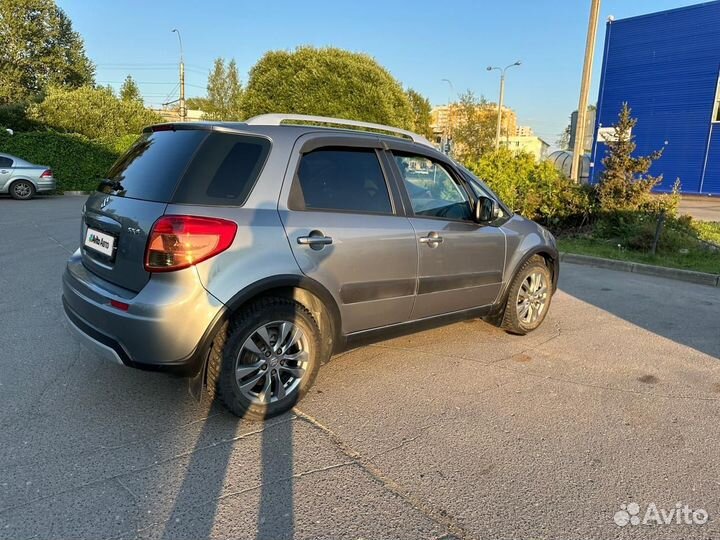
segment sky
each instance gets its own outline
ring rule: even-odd
[[[485,70],[488,65],[505,67],[519,59],[523,64],[507,71],[505,104],[516,111],[519,125],[530,125],[538,135],[553,145],[567,124],[570,113],[577,108],[590,4],[590,0],[507,0],[490,2],[483,0],[365,0],[361,1],[319,0],[252,0],[150,0],[57,0],[84,39],[88,56],[97,65],[96,82],[118,88],[128,73],[138,82],[147,105],[156,106],[177,97],[179,45],[173,27],[181,31],[186,65],[186,96],[204,96],[208,72],[216,57],[235,58],[244,83],[249,70],[267,50],[291,50],[300,45],[332,46],[370,54],[406,87],[411,87],[428,97],[433,105],[445,104],[467,90],[496,102],[499,88],[499,72]],[[590,103],[596,102],[606,22],[611,15],[618,19],[703,2],[676,0],[602,0]]]

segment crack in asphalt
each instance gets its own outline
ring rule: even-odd
[[[153,432],[152,436],[128,439],[122,443],[110,446],[95,446],[74,452],[66,453],[61,453],[50,456],[44,456],[19,462],[0,463],[4,469],[18,468],[46,463],[49,459],[55,459],[71,457],[78,457],[97,452],[110,452],[134,445],[140,445],[153,442],[160,435],[166,435],[178,431],[183,430],[197,423],[204,423],[213,418],[230,414],[223,412],[218,412],[169,429],[157,431]],[[7,427],[1,424],[0,427]],[[12,422],[17,424],[17,421]]]
[[[305,471],[267,482],[261,482],[249,487],[226,493],[214,498],[209,499],[194,506],[192,510],[231,498],[262,489],[269,486],[284,482],[286,482],[350,465],[355,465],[355,461],[346,461]],[[117,540],[130,535],[135,535],[161,526],[165,526],[172,520],[184,515],[188,514],[190,510],[185,511],[171,513],[169,518],[152,523],[141,528],[131,530],[109,537],[105,537],[105,540]]]
[[[413,495],[410,491],[389,477],[377,466],[373,462],[373,458],[382,455],[387,452],[381,452],[371,457],[366,458],[347,443],[336,433],[313,417],[295,408],[294,410],[300,420],[304,421],[330,438],[340,450],[384,488],[412,507],[431,521],[445,528],[448,532],[438,538],[454,538],[461,539],[473,537],[459,525],[451,514],[444,510],[438,511]],[[405,441],[407,443],[414,441],[423,435],[431,426],[421,428],[422,433]],[[402,443],[396,447],[402,447]]]
[[[246,438],[263,433],[267,429],[295,420],[296,416],[292,416],[281,421],[274,422],[259,429],[242,434],[232,438],[226,439],[209,444],[165,458],[144,466],[76,485],[56,492],[52,494],[34,498],[17,505],[8,506],[0,509],[0,515],[26,506],[62,495],[90,487],[95,486],[141,472],[149,470],[176,460],[191,456],[197,452],[201,452],[213,448],[233,443]]]

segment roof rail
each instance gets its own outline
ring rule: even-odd
[[[423,136],[410,131],[385,125],[353,120],[311,115],[274,113],[255,116],[244,122],[249,125],[280,125],[284,121],[293,120],[297,121],[314,122],[343,126],[362,127],[371,129],[380,130],[406,137],[412,140],[413,142],[434,148],[433,144]]]

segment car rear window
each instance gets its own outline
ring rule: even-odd
[[[252,189],[263,167],[270,148],[270,142],[266,139],[258,137],[217,132],[213,132],[207,138],[197,152],[173,198],[174,203],[212,205],[242,205]]]
[[[146,133],[113,165],[107,179],[101,183],[98,190],[130,198],[162,202],[207,205],[243,205],[261,171],[270,148],[270,142],[264,138],[194,129],[181,129]]]
[[[111,167],[106,181],[102,182],[98,188],[99,191],[125,197],[162,202],[170,202],[179,180],[184,173],[197,148],[208,135],[208,131],[192,129],[193,130],[170,130],[144,133],[122,157]]]

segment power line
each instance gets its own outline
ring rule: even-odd
[[[150,81],[139,81],[132,79],[136,84],[157,85],[162,85],[175,84],[171,81],[166,82]],[[96,81],[103,84],[122,84],[126,81]]]

